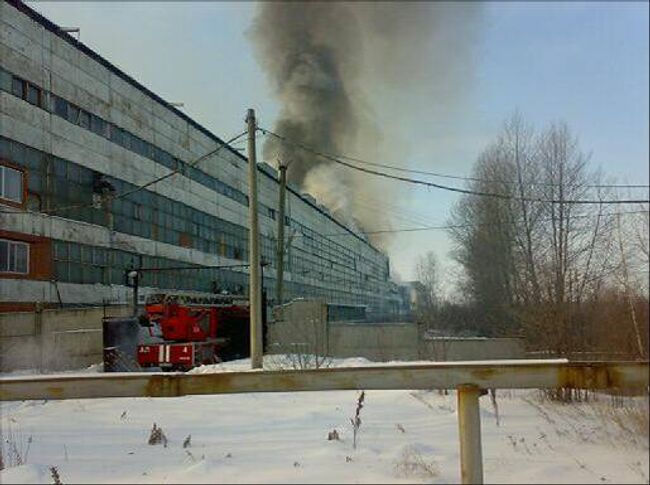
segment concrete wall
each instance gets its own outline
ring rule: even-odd
[[[128,314],[129,308],[125,306],[103,307],[44,310],[37,312],[13,313],[0,314],[0,371],[4,372],[22,369],[40,369],[47,371],[84,368],[89,365],[102,362],[102,316],[122,316]]]
[[[327,336],[327,308],[325,302],[320,300],[298,300],[280,307],[276,307],[272,320],[268,327],[268,351],[275,353],[293,353],[297,352],[306,354],[329,355],[329,346]]]
[[[514,338],[451,338],[422,336],[416,323],[328,323],[326,306],[323,300],[298,300],[273,311],[275,323],[269,324],[267,353],[291,353],[312,354],[335,357],[363,357],[373,361],[406,360],[432,360],[437,361],[519,359],[526,357],[522,340]],[[36,368],[47,370],[79,369],[102,361],[102,317],[107,316],[125,316],[131,311],[127,305],[70,309],[51,309],[34,312],[0,314],[0,372]]]
[[[422,339],[420,345],[420,358],[427,360],[446,361],[485,360],[504,359],[522,359],[526,357],[523,339],[513,338],[457,338],[435,337],[437,338]]]
[[[363,357],[373,361],[408,360],[418,360],[418,329],[415,323],[331,323],[329,327],[329,341],[330,355],[337,357]]]
[[[373,361],[407,360],[460,361],[473,360],[522,359],[526,357],[523,340],[515,338],[478,338],[427,337],[415,323],[328,323],[325,303],[317,300],[299,300],[275,309],[274,313],[275,323],[269,325],[268,351],[272,353],[293,353],[327,355],[331,357],[363,357]]]
[[[272,353],[295,353],[325,355],[333,357],[363,357],[375,361],[400,360],[414,360],[418,358],[418,329],[415,323],[343,323],[327,322],[327,311],[325,303],[321,300],[298,300],[275,309],[274,316],[275,323],[269,324],[268,343],[268,351]]]

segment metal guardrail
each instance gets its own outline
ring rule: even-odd
[[[457,390],[462,483],[483,483],[479,399],[485,389],[553,389],[564,388],[598,390],[642,395],[648,393],[649,379],[649,362],[583,362],[543,361],[495,361],[487,363],[435,363],[423,365],[407,365],[306,370],[228,372],[205,374],[163,373],[152,374],[136,373],[117,373],[90,375],[19,377],[0,379],[0,401],[129,397],[175,397],[189,395],[258,392],[286,392],[340,390],[377,390],[450,389]]]

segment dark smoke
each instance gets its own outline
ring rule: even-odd
[[[382,149],[382,135],[373,115],[373,106],[382,101],[372,97],[378,90],[387,86],[396,92],[405,91],[410,94],[431,95],[437,89],[445,93],[444,99],[427,99],[431,104],[451,102],[462,84],[454,72],[455,66],[469,62],[469,39],[479,7],[475,5],[423,3],[301,2],[261,2],[258,6],[251,32],[257,56],[282,107],[274,131],[324,152],[349,154],[374,159],[390,159],[391,154]],[[390,223],[384,214],[367,208],[367,197],[391,198],[385,183],[334,166],[325,160],[298,149],[291,148],[268,136],[263,149],[264,160],[274,165],[280,158],[289,162],[288,178],[315,196],[346,222],[367,230],[387,227]],[[401,120],[391,119],[378,124],[387,131]]]
[[[266,2],[259,5],[254,31],[259,58],[282,105],[280,116],[275,128],[278,132],[291,138],[326,151],[339,151],[345,138],[354,139],[357,125],[349,91],[356,82],[358,70],[355,65],[361,54],[359,27],[349,7],[345,4],[301,3],[284,3]],[[292,165],[288,175],[291,180],[302,185],[309,171],[323,160],[309,156],[305,153],[297,153],[269,140],[264,147],[264,159],[271,161],[278,157],[291,161]],[[336,25],[336,34],[331,30]]]

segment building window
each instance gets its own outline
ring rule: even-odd
[[[53,109],[56,115],[61,116],[59,117],[67,118],[67,114],[68,104],[66,100],[57,96],[53,96],[52,98],[54,101]]]
[[[68,121],[74,124],[78,124],[79,120],[80,110],[77,106],[70,104],[68,104],[68,110],[67,117]]]
[[[80,110],[79,115],[79,125],[84,128],[86,129],[90,129],[91,123],[91,117],[89,113],[83,110]]]
[[[23,203],[24,191],[24,173],[19,170],[2,165],[0,165],[0,198],[21,204]]]
[[[23,98],[25,90],[26,84],[23,80],[14,76],[12,80],[12,94],[20,98]]]
[[[12,93],[16,96],[27,101],[29,103],[39,107],[42,105],[42,90],[38,87],[29,83],[24,80],[14,76],[12,80]]]
[[[108,124],[101,118],[95,115],[91,115],[91,130],[95,133],[101,136],[106,137],[108,136]]]
[[[26,243],[0,239],[0,272],[27,274],[29,266],[29,245]]]
[[[37,106],[41,106],[41,90],[33,85],[28,85],[26,95],[26,100],[31,104]]]

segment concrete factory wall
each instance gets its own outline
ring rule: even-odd
[[[518,338],[456,338],[438,337],[431,339],[425,338],[421,341],[420,354],[422,359],[441,361],[489,360],[498,359],[522,359],[526,357],[523,340]]]
[[[248,192],[248,161],[234,149],[226,149],[190,170],[187,165],[220,145],[220,139],[82,45],[24,7],[18,8],[0,1],[0,163],[22,170],[28,191],[22,204],[35,212],[0,215],[1,238],[30,244],[30,265],[42,264],[21,275],[1,275],[0,308],[21,308],[33,302],[76,304],[126,303],[129,294],[124,285],[124,270],[143,256],[143,266],[238,265],[247,260]],[[290,185],[287,197],[287,238],[296,235],[286,253],[285,297],[321,297],[337,303],[368,305],[372,312],[383,313],[399,308],[399,294],[389,278],[388,258],[307,195]],[[264,268],[264,284],[272,300],[275,274],[275,238],[278,201],[278,180],[273,168],[260,163],[258,174],[261,252],[270,265]],[[248,283],[246,268],[208,271],[144,274],[141,284],[148,287],[213,292],[215,284],[220,290],[237,291]],[[182,172],[97,210],[89,206],[100,197],[93,181],[96,175],[122,193],[170,172],[177,164],[186,168]],[[82,209],[45,217],[39,209],[77,205]],[[31,103],[15,86],[28,86],[39,95]],[[37,252],[50,256],[36,258]]]
[[[102,362],[102,316],[118,316],[127,315],[130,309],[126,306],[115,306],[105,308],[100,307],[45,310],[39,312],[9,313],[0,314],[0,371],[4,372],[22,369],[32,369],[36,368],[48,371],[83,368],[89,365]]]
[[[418,360],[418,329],[416,323],[358,323],[340,324],[334,323],[329,325],[329,342],[331,355],[337,357],[363,357],[373,361],[407,360]]]
[[[327,308],[323,300],[299,300],[275,309],[273,315],[274,323],[270,323],[268,327],[268,352],[275,353],[298,353],[324,355],[329,355],[327,332]]]
[[[327,313],[325,304],[321,301],[299,300],[275,309],[275,323],[269,325],[268,352],[279,354],[286,353],[314,354],[335,357],[363,357],[375,361],[404,360],[423,360],[446,361],[506,359],[521,359],[526,357],[522,338],[473,338],[429,337],[419,330],[417,323],[347,323],[327,322]]]
[[[300,300],[282,307],[283,311],[275,315],[276,322],[269,325],[267,354],[312,354],[335,357],[363,357],[375,361],[426,359],[440,361],[463,360],[514,359],[526,357],[522,340],[513,338],[423,338],[416,323],[345,323],[327,322],[327,310],[323,301]],[[20,369],[41,368],[46,371],[82,368],[102,361],[102,316],[126,316],[130,310],[127,305],[70,309],[51,309],[34,312],[0,314],[0,371],[5,372]]]
[[[269,341],[268,351],[272,353],[295,353],[325,355],[333,357],[364,357],[373,361],[402,360],[414,360],[418,358],[418,329],[416,323],[340,323],[327,321],[327,308],[322,300],[299,300],[275,309],[275,323],[269,325],[268,341]]]

